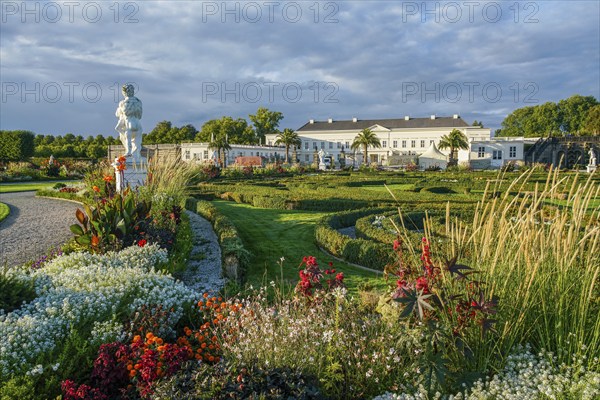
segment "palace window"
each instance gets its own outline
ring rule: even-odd
[[[495,160],[502,160],[502,151],[498,150],[494,150],[493,153],[493,157],[491,157]]]
[[[415,140],[411,140],[411,147],[414,148],[416,147],[416,142]]]
[[[191,151],[187,150],[185,152],[185,159],[188,160],[190,159],[190,152]]]
[[[329,149],[333,149],[333,142],[329,142]]]
[[[387,147],[387,142],[388,141],[384,140],[382,142],[382,147],[385,148]]]
[[[516,158],[516,146],[510,146],[509,149],[509,158]]]
[[[305,156],[305,161],[308,162],[309,162],[310,156],[311,155],[307,154]]]
[[[350,148],[350,142],[346,141],[345,144],[345,148],[348,149]]]
[[[320,145],[321,149],[325,149],[325,142],[323,141],[321,141]]]
[[[398,142],[399,141],[395,140],[393,142],[393,148],[397,148],[398,146]]]
[[[204,159],[208,159],[209,155],[208,157],[208,150],[204,150],[203,157]]]
[[[478,147],[478,158],[484,158],[485,156],[485,147]]]
[[[306,141],[304,143],[304,149],[307,150],[309,149],[309,143],[310,142]]]
[[[402,148],[406,148],[407,146],[407,142],[406,140],[402,140]]]
[[[341,142],[337,142],[337,149],[340,149],[342,146]]]
[[[421,140],[420,142],[421,148],[424,148],[425,146],[425,140]]]

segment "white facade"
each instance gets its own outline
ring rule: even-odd
[[[451,117],[410,118],[387,120],[359,120],[355,118],[351,121],[334,121],[330,119],[326,122],[311,121],[296,131],[300,137],[302,143],[297,155],[301,163],[310,164],[314,162],[315,149],[318,151],[322,149],[338,161],[343,148],[346,156],[346,165],[353,165],[358,166],[363,164],[363,149],[355,151],[349,149],[352,143],[361,130],[368,128],[376,134],[380,140],[381,148],[368,148],[369,163],[376,163],[380,165],[389,165],[391,160],[399,158],[394,156],[417,156],[425,152],[432,143],[438,146],[442,136],[446,135],[454,129],[460,129],[469,140],[491,140],[491,129],[470,126],[457,115]],[[458,151],[458,161],[469,161],[469,151]],[[276,140],[276,134],[266,135],[266,143],[273,144]],[[450,150],[441,150],[444,154],[448,155]]]
[[[227,151],[226,165],[231,165],[235,163],[235,158],[239,156],[258,156],[265,157],[267,162],[272,162],[285,159],[285,148],[273,146],[258,146],[250,145],[230,144],[231,149]],[[218,155],[214,149],[210,149],[208,143],[181,143],[181,159],[186,162],[192,162],[201,163],[210,162],[217,163]],[[290,150],[290,158],[292,155],[292,150]]]
[[[493,138],[489,140],[474,140],[470,141],[469,161],[472,167],[476,169],[500,168],[505,164],[509,162],[524,161],[524,137],[504,137],[502,138]]]

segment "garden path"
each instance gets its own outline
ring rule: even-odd
[[[50,248],[55,247],[63,243],[72,236],[68,226],[76,222],[75,214],[78,204],[70,202],[45,198],[37,198],[34,191],[26,192],[4,193],[0,194],[0,201],[10,206],[10,215],[0,223],[0,265],[16,266],[38,258],[46,254]]]
[[[226,281],[222,276],[221,252],[217,237],[209,221],[190,211],[185,211],[190,219],[190,224],[194,239],[194,246],[192,250],[186,271],[181,274],[180,278],[186,285],[201,293],[215,293],[223,287]]]

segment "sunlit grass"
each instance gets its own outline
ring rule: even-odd
[[[234,223],[246,247],[253,255],[247,275],[247,283],[256,287],[281,279],[280,259],[284,256],[283,269],[283,278],[287,285],[295,285],[298,280],[298,266],[304,256],[314,255],[324,269],[328,268],[328,263],[332,262],[335,269],[344,272],[346,284],[351,292],[356,292],[358,285],[362,282],[368,282],[379,288],[385,287],[383,280],[378,274],[361,269],[339,261],[321,251],[314,242],[314,231],[317,221],[326,213],[316,212],[268,209],[257,208],[247,205],[221,201],[216,201],[212,204]]]
[[[76,184],[80,181],[74,181],[71,180],[67,181],[58,181],[40,182],[30,183],[32,182],[14,183],[0,183],[0,193],[22,192],[25,191],[34,191],[42,189],[49,189],[58,183],[64,183],[70,185]]]

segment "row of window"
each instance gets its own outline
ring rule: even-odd
[[[493,150],[492,153],[492,159],[495,160],[502,160],[503,158],[503,152],[500,150]],[[509,158],[516,158],[517,154],[517,147],[515,146],[509,146]],[[478,158],[484,158],[485,156],[485,146],[479,146],[478,149]]]
[[[277,155],[284,158],[285,154],[276,153],[256,152],[252,151],[249,156],[261,156],[268,157],[272,158]],[[204,150],[202,154],[202,158],[200,158],[201,153],[193,153],[193,159],[196,160],[204,159],[205,160],[209,158],[209,150]],[[184,152],[184,160],[190,160],[191,154],[189,149]],[[240,152],[236,156],[246,156],[246,152]]]
[[[334,145],[338,149],[342,149],[342,142],[327,142],[323,141],[319,142],[315,142],[303,141],[304,145],[304,150],[308,150],[318,148],[322,149],[326,149],[326,142],[327,144],[327,148],[330,150],[334,149]],[[407,148],[410,141],[410,148],[417,148],[417,140],[403,140],[399,141],[394,139],[392,142],[392,148],[398,148],[399,143],[401,144],[401,148]],[[427,144],[427,140],[420,140],[419,144],[421,148],[425,148]],[[381,142],[382,148],[388,148],[388,140],[382,140]],[[348,140],[344,144],[344,149],[349,149],[351,144]],[[434,140],[429,140],[429,145],[435,142]]]

